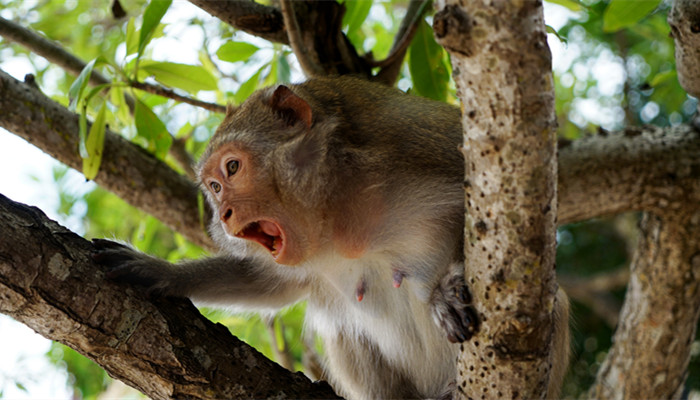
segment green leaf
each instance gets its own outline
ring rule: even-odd
[[[603,31],[608,33],[617,31],[635,24],[645,17],[657,8],[661,0],[637,0],[633,1],[625,0],[611,0],[606,9],[603,16]]]
[[[545,25],[545,26],[547,33],[550,33],[556,36],[559,40],[561,42],[565,44],[567,43],[567,39],[559,35],[559,34],[554,28],[549,25]]]
[[[444,49],[434,41],[433,31],[424,19],[418,29],[409,50],[409,68],[412,78],[414,91],[419,95],[441,101],[445,101],[447,97],[449,81],[449,74],[448,69],[445,64]]]
[[[139,38],[138,51],[138,58],[140,58],[146,46],[150,41],[155,30],[171,4],[173,0],[151,0],[146,8],[144,12],[142,25]]]
[[[87,180],[93,180],[97,174],[101,164],[104,146],[106,111],[106,103],[103,103],[91,127],[85,143],[85,147],[87,151],[88,156],[83,158],[82,172]]]
[[[160,159],[164,158],[172,142],[172,138],[163,122],[157,116],[154,112],[140,100],[136,98],[135,103],[134,118],[138,136],[146,139],[149,144],[148,150],[152,152]]]
[[[277,65],[278,63],[277,72],[277,76],[278,82],[291,82],[291,68],[288,61],[286,57],[286,52],[281,52],[277,58]]]
[[[232,62],[244,61],[248,59],[260,49],[252,44],[244,42],[227,42],[218,49],[216,53],[217,57],[223,61]]]
[[[362,24],[368,16],[373,3],[373,0],[345,0],[343,3],[346,8],[346,12],[343,16],[343,27],[346,28],[346,34],[349,36],[353,35],[355,32],[361,28]]]
[[[259,82],[259,77],[261,73],[262,69],[261,69],[239,87],[238,91],[235,93],[234,98],[236,104],[240,104],[252,94],[258,86]]]
[[[217,90],[218,83],[215,77],[203,67],[199,66],[167,62],[143,61],[140,67],[141,71],[144,71],[151,75],[159,82],[166,86],[179,88],[192,93],[202,90]]]
[[[547,0],[548,3],[560,5],[572,11],[577,12],[583,10],[583,5],[581,4],[579,0]]]
[[[99,56],[98,58],[94,59],[87,64],[76,79],[72,84],[69,90],[69,96],[70,100],[69,109],[74,112],[76,111],[78,103],[80,103],[83,97],[83,94],[88,84],[90,77],[95,66],[100,58]]]
[[[677,75],[677,71],[674,69],[668,70],[657,74],[653,77],[649,83],[650,87],[657,87],[668,82],[676,79]]]
[[[132,16],[127,23],[126,32],[126,56],[136,53],[138,49],[139,44],[136,33],[135,20]]]

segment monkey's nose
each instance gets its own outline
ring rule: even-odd
[[[232,209],[227,207],[222,207],[219,212],[221,221],[225,223],[231,218],[232,214]]]

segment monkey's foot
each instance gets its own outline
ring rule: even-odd
[[[471,304],[472,300],[471,295],[462,275],[456,274],[444,278],[439,285],[433,292],[431,299],[431,309],[433,317],[437,324],[443,328],[447,334],[448,340],[453,343],[468,341],[478,329],[479,323],[477,315],[475,310]]]

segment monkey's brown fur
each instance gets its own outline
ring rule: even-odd
[[[453,106],[405,94],[400,91],[354,78],[319,78],[299,85],[281,86],[258,91],[238,108],[231,108],[210,143],[200,165],[201,184],[215,214],[210,231],[223,250],[220,257],[172,264],[102,240],[98,259],[112,268],[112,276],[149,286],[151,290],[249,310],[274,310],[301,300],[308,300],[306,324],[324,339],[328,377],[339,394],[353,399],[448,397],[455,378],[457,343],[469,339],[479,324],[463,279],[464,261],[462,248],[464,197],[462,186],[464,161],[458,147],[461,141],[460,111]],[[550,398],[557,395],[568,359],[568,303],[562,291],[557,301]]]

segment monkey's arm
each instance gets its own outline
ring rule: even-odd
[[[93,239],[96,251],[93,257],[96,261],[108,268],[107,276],[112,279],[146,287],[149,293],[168,296],[187,297],[198,302],[213,304],[238,305],[247,309],[277,309],[293,303],[306,296],[308,283],[292,270],[285,274],[283,267],[272,264],[268,265],[253,259],[231,256],[220,256],[197,260],[191,260],[173,264],[161,259],[142,253],[122,244],[102,239]]]

